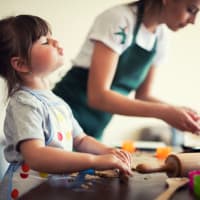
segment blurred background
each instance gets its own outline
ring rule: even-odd
[[[89,29],[95,18],[99,13],[108,8],[119,3],[125,3],[130,1],[120,0],[41,0],[0,0],[0,18],[11,15],[24,14],[30,14],[37,15],[47,20],[51,25],[53,32],[53,36],[59,40],[65,51],[65,65],[59,70],[49,77],[52,86],[68,71],[71,66],[71,60],[75,57],[79,50]],[[154,85],[154,94],[168,102],[179,105],[190,106],[198,111],[200,108],[200,93],[198,88],[200,85],[200,81],[199,77],[200,73],[200,34],[199,17],[198,17],[195,25],[190,25],[184,29],[175,33],[169,32],[170,41],[169,54],[165,64],[159,67],[157,76]],[[103,141],[108,144],[112,144],[127,139],[151,139],[158,140],[162,139],[167,142],[176,142],[172,133],[175,130],[160,120],[129,117],[120,116],[116,115],[106,129],[104,134]],[[6,102],[6,86],[3,80],[0,77],[0,137],[3,137],[3,129],[2,131]]]

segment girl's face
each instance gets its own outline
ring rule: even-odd
[[[31,51],[31,72],[36,75],[47,75],[58,68],[64,64],[63,51],[63,49],[59,46],[58,41],[54,39],[49,35],[45,36],[41,36],[33,45]]]
[[[196,17],[200,7],[200,0],[163,0],[164,4],[163,12],[164,14],[164,21],[165,23],[171,30],[176,31],[188,25],[189,24],[194,24],[195,22]]]

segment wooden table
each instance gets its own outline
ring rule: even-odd
[[[83,188],[69,189],[63,185],[59,186],[53,186],[50,182],[46,182],[39,186],[20,198],[20,200],[45,200],[43,199],[52,200],[95,200],[135,200],[151,200],[155,199],[158,195],[164,191],[167,187],[165,182],[167,177],[165,173],[145,174],[140,174],[135,171],[133,177],[129,178],[128,183],[121,183],[118,178],[102,178],[93,180],[91,184],[88,189]],[[150,163],[153,165],[157,165],[163,162],[157,159],[151,154],[138,152],[133,155],[133,168],[139,163]],[[191,200],[196,199],[190,192],[187,185],[177,191],[171,199],[174,200],[180,200],[184,199]]]
[[[21,198],[19,200],[45,200],[43,199],[52,200],[95,200],[139,200],[151,200],[155,199],[158,195],[166,189],[166,185],[165,182],[166,176],[164,173],[150,174],[146,175],[142,174],[134,173],[134,176],[126,183],[120,183],[119,178],[100,178],[97,182],[93,183],[89,189],[84,189],[75,191],[61,186],[57,187],[53,186],[47,182],[34,189]],[[180,200],[185,199],[190,200],[195,199],[189,191],[188,187],[186,186],[177,191],[171,199],[174,200]]]

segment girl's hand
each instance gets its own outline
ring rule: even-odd
[[[168,123],[174,127],[183,131],[187,131],[189,132],[196,133],[200,132],[200,125],[199,121],[200,117],[199,116],[196,112],[191,109],[184,107],[178,107],[170,106],[167,111],[164,115],[164,120]]]
[[[106,151],[103,152],[106,154],[111,154],[115,155],[119,160],[120,158],[120,161],[126,165],[127,165],[128,168],[131,173],[132,176],[131,165],[132,167],[132,157],[130,153],[121,149],[115,148],[106,148]],[[123,174],[123,171],[121,171],[119,172]],[[127,174],[130,175],[130,173]]]
[[[120,172],[131,177],[132,173],[130,166],[125,162],[124,161],[122,157],[125,157],[121,155],[116,155],[113,153],[111,154],[99,155],[95,156],[93,162],[94,160],[94,169],[99,170],[117,169],[119,169]]]
[[[129,168],[131,168],[132,160],[132,158],[131,153],[128,152],[121,149],[115,148],[108,148],[106,153],[110,154],[114,154],[115,155],[123,162],[127,164]]]

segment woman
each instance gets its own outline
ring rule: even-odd
[[[198,132],[200,129],[198,122],[198,115],[191,109],[173,106],[159,100],[151,96],[151,86],[157,66],[161,64],[165,56],[167,39],[165,30],[166,26],[172,31],[176,31],[184,27],[189,24],[194,24],[196,16],[200,7],[200,0],[140,0],[129,4],[116,6],[104,12],[97,17],[92,27],[80,52],[74,61],[74,66],[54,88],[55,93],[69,103],[77,120],[86,132],[97,138],[100,138],[103,130],[110,120],[113,114],[118,114],[130,116],[151,117],[158,118],[183,131]],[[127,96],[131,90],[135,90],[135,98],[131,99]]]

